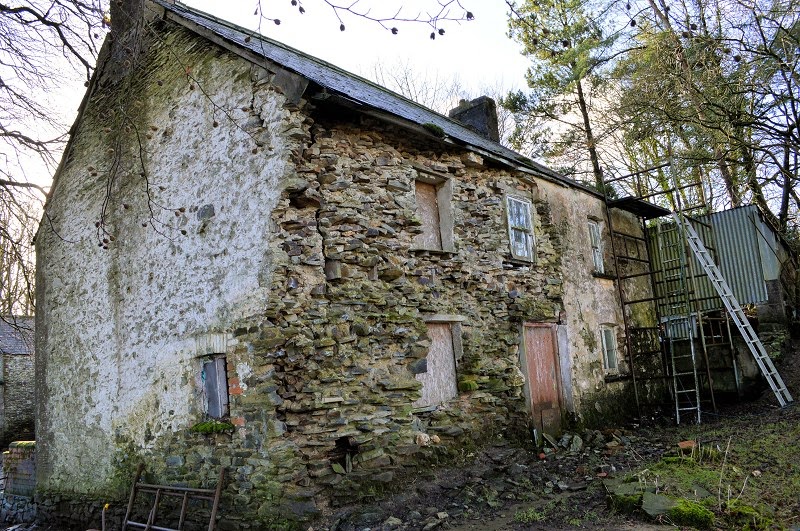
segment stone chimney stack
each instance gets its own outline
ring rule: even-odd
[[[449,112],[448,116],[460,122],[482,136],[495,142],[499,142],[499,137],[497,111],[496,104],[493,99],[486,96],[482,96],[471,101],[461,100],[460,104]]]

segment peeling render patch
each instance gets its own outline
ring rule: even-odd
[[[231,479],[222,502],[232,520],[267,523],[273,518],[304,519],[401,477],[408,468],[487,439],[525,434],[539,408],[520,368],[525,353],[520,331],[527,322],[557,328],[561,355],[561,413],[590,419],[597,396],[623,397],[627,383],[606,384],[599,336],[601,323],[622,323],[614,282],[593,276],[586,215],[604,216],[602,201],[582,190],[524,176],[453,147],[328,102],[287,101],[269,74],[174,27],[151,47],[131,87],[138,99],[126,99],[127,93],[97,92],[80,120],[70,158],[60,174],[48,209],[56,232],[44,231],[38,239],[40,326],[37,386],[45,391],[40,416],[39,486],[45,491],[96,494],[121,486],[135,462],[143,459],[159,482],[212,482],[223,465]],[[520,260],[510,254],[507,197],[529,206],[534,260]],[[105,222],[116,238],[107,251],[96,248],[95,222],[107,192],[112,208]],[[454,358],[455,376],[416,377],[437,367],[427,358],[434,347]],[[214,415],[234,427],[231,433],[197,433],[190,428]],[[447,384],[447,395],[417,408],[426,380]],[[126,120],[115,122],[118,97],[126,103]],[[427,190],[427,210],[421,214],[419,189]],[[438,231],[438,238],[419,238],[426,231]],[[144,167],[151,196],[140,174]]]

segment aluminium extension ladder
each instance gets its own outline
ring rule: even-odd
[[[780,406],[784,407],[793,402],[793,399],[760,340],[750,324],[727,282],[724,278],[698,234],[689,222],[680,214],[672,212],[671,216],[679,227],[681,227],[691,248],[723,302],[728,312],[740,331],[761,372],[778,400]]]
[[[688,283],[688,266],[684,249],[682,233],[678,225],[664,230],[663,224],[658,224],[656,235],[663,274],[662,279],[664,295],[664,312],[668,317],[663,324],[665,336],[668,340],[669,361],[672,379],[672,387],[675,409],[676,423],[680,424],[683,416],[691,415],[695,423],[701,423],[700,398],[695,345],[694,323],[690,301],[690,287]]]

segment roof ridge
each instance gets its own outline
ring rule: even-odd
[[[488,156],[512,168],[530,173],[572,187],[577,187],[594,192],[584,184],[564,176],[552,169],[534,161],[529,157],[510,149],[495,141],[484,137],[457,120],[444,115],[372,81],[319,58],[287,45],[277,40],[177,1],[163,0],[151,0],[156,4],[183,20],[203,28],[241,48],[245,49],[300,75],[321,86],[343,95],[355,101],[419,125],[431,124],[442,129],[447,137],[484,156]]]

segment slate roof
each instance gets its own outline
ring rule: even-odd
[[[568,178],[518,153],[482,136],[452,119],[448,118],[372,82],[286,45],[203,12],[178,3],[173,4],[167,0],[153,0],[167,11],[166,18],[193,30],[192,24],[205,29],[225,40],[279,65],[333,92],[344,96],[349,99],[420,125],[433,124],[443,131],[450,142],[462,145],[516,168],[571,186],[575,186],[596,194],[594,190]]]
[[[0,319],[0,354],[25,355],[31,355],[34,351],[34,317],[26,317],[2,316]]]

